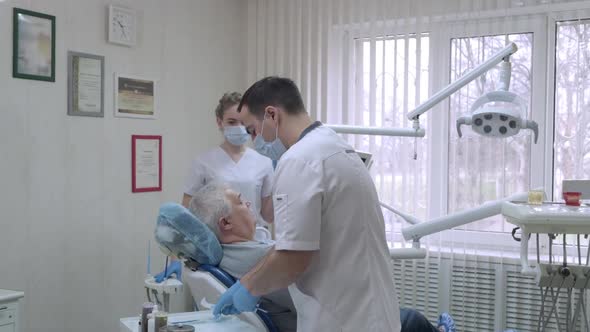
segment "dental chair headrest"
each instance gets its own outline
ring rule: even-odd
[[[223,253],[220,243],[214,233],[202,222],[187,209],[181,205],[174,203],[165,203],[160,208],[156,227],[154,232],[155,238],[165,253],[169,255],[174,255],[182,259],[191,259],[201,264],[218,265],[222,259]]]

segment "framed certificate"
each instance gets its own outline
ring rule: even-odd
[[[115,90],[115,116],[120,117],[125,117],[149,119],[156,119],[156,84],[155,80],[124,75],[115,74],[115,80],[114,84]]]
[[[35,12],[18,8],[13,8],[13,77],[18,78],[55,82],[55,41],[56,37],[55,16]]]
[[[158,191],[162,191],[162,136],[144,135],[132,135],[132,193]]]
[[[69,51],[68,56],[68,115],[77,116],[104,117],[104,57],[100,56]]]

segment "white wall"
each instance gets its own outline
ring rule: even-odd
[[[140,10],[140,30],[138,47],[131,49],[106,43],[107,0],[23,0],[0,2],[0,219],[0,288],[25,290],[25,331],[55,332],[72,331],[118,331],[118,318],[137,314],[144,299],[142,280],[144,276],[147,239],[151,238],[158,207],[162,202],[180,199],[182,183],[190,160],[196,153],[216,143],[218,136],[211,111],[224,90],[242,90],[246,87],[245,58],[240,52],[245,49],[246,3],[239,0],[140,0],[115,2]],[[12,7],[19,7],[57,16],[56,83],[12,79]],[[106,59],[105,118],[70,117],[66,115],[66,54],[68,50],[104,55]],[[145,120],[113,118],[112,76],[115,71],[159,79],[159,120]],[[132,134],[155,134],[163,136],[163,192],[132,194],[130,190],[130,138]],[[152,264],[154,270],[163,266],[163,261],[153,245],[152,253],[158,260]]]

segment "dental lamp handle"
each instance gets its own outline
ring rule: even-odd
[[[508,55],[500,65],[500,75],[499,79],[501,86],[500,84],[499,90],[508,91],[509,89],[511,78],[512,65],[510,61],[509,62],[509,57]]]
[[[468,116],[461,116],[457,121],[456,126],[459,139],[460,138],[462,137],[461,126],[462,125],[471,125],[472,123],[472,118]]]
[[[523,124],[524,124],[523,128],[529,129],[533,131],[534,135],[534,142],[536,145],[538,138],[538,124],[535,122],[530,120],[526,120]]]

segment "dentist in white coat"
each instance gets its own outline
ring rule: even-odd
[[[239,108],[240,119],[254,140],[255,150],[278,162],[273,190],[274,219],[276,227],[276,247],[246,275],[223,294],[213,310],[216,316],[255,310],[260,296],[289,286],[298,314],[298,331],[358,331],[400,332],[400,311],[392,277],[391,262],[385,236],[385,228],[376,190],[368,171],[354,150],[336,133],[319,122],[313,122],[305,110],[299,90],[291,80],[285,78],[267,77],[255,83],[245,93]]]

